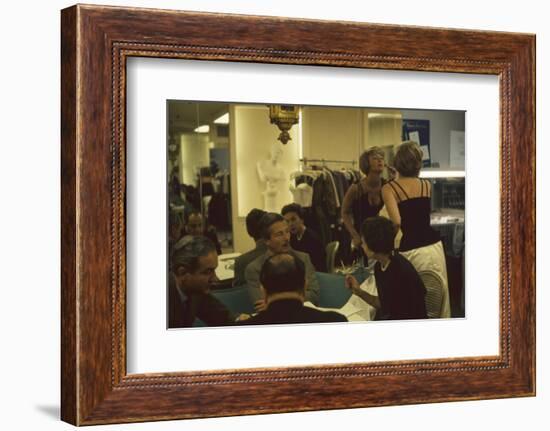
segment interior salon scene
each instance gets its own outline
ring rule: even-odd
[[[167,328],[175,328],[402,320],[463,318],[465,314],[464,256],[465,222],[465,111],[229,103],[168,100],[167,105]]]

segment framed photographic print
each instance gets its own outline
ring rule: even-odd
[[[534,35],[79,5],[62,10],[62,420],[81,425],[527,396],[535,395],[535,39]],[[395,302],[386,287],[410,285],[420,296]],[[387,277],[400,261],[409,269],[394,282]],[[414,313],[394,307],[395,303],[417,304]],[[243,265],[245,255],[259,246],[264,248]],[[313,246],[299,242],[314,231]],[[361,212],[371,205],[382,218]],[[394,225],[402,228],[396,239]]]

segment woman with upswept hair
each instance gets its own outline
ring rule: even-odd
[[[443,283],[444,300],[441,317],[451,317],[448,290],[448,283],[444,249],[440,236],[430,225],[431,201],[431,184],[428,180],[419,178],[420,170],[422,166],[422,150],[416,142],[406,141],[397,147],[394,160],[394,167],[398,173],[397,178],[385,184],[382,188],[382,195],[388,214],[396,229],[401,229],[402,235],[399,250],[413,265],[418,272],[429,270],[436,273]]]
[[[383,150],[378,147],[373,147],[361,154],[359,161],[359,167],[361,171],[365,176],[357,183],[350,186],[344,197],[342,204],[342,217],[344,225],[350,234],[353,246],[357,249],[361,251],[361,239],[360,230],[363,223],[367,218],[377,216],[384,204],[382,199],[381,190],[385,180],[381,176],[385,167],[384,154]]]

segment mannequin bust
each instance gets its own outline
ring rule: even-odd
[[[280,159],[283,152],[282,146],[278,143],[274,143],[271,147],[270,151],[269,158],[262,160],[257,163],[257,171],[261,182],[265,182],[265,189],[262,193],[264,200],[264,210],[270,212],[278,212],[280,209],[277,201],[281,191],[281,187],[284,183],[286,179],[286,174],[280,163]]]

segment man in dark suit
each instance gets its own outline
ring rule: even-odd
[[[288,225],[284,218],[279,214],[275,213],[266,213],[260,221],[260,231],[268,250],[249,264],[245,271],[245,276],[250,299],[254,304],[257,311],[261,311],[266,305],[261,291],[260,280],[260,274],[262,266],[266,259],[274,254],[281,253],[288,253],[292,254],[302,261],[305,267],[306,277],[307,282],[305,293],[305,300],[317,305],[319,300],[319,285],[315,273],[315,269],[311,262],[308,254],[293,250],[290,245],[290,234]]]
[[[171,268],[168,293],[169,298],[168,311],[168,328],[191,327],[197,318],[203,321],[207,326],[221,326],[233,323],[237,316],[233,315],[223,304],[210,293],[212,286],[219,281],[215,274],[215,270],[218,264],[218,258],[215,246],[209,239],[203,236],[192,236],[188,235],[178,242],[170,260]]]
[[[269,256],[263,263],[260,274],[260,280],[267,308],[251,318],[237,323],[245,325],[276,324],[307,323],[338,322],[347,322],[346,317],[339,313],[331,311],[321,311],[304,305],[306,285],[305,266],[301,259],[291,253],[279,253]]]
[[[288,224],[291,236],[290,241],[292,249],[303,252],[308,254],[317,272],[327,272],[326,261],[326,254],[325,249],[320,239],[315,232],[308,228],[304,223],[303,208],[298,204],[292,203],[283,207],[281,212]]]
[[[267,250],[266,244],[259,231],[259,221],[266,212],[260,209],[255,208],[250,211],[246,217],[246,227],[248,234],[255,240],[255,248],[241,255],[235,259],[234,268],[234,277],[233,286],[235,287],[242,286],[246,284],[245,274],[246,266],[260,256],[265,254]]]

